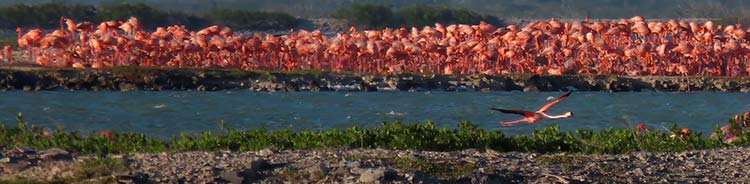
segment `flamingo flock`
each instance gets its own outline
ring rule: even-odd
[[[632,18],[612,21],[593,21],[588,18],[582,21],[562,22],[555,20],[533,22],[524,26],[512,25],[499,28],[483,22],[476,25],[455,24],[446,26],[437,23],[433,26],[360,31],[356,27],[329,37],[318,31],[291,31],[285,35],[235,33],[230,28],[216,25],[197,31],[191,31],[180,25],[156,28],[153,32],[144,31],[136,17],[123,21],[108,21],[97,24],[89,22],[76,23],[72,20],[61,17],[59,29],[47,32],[38,29],[24,30],[18,29],[18,44],[31,61],[42,66],[102,69],[117,66],[226,68],[277,71],[306,70],[319,70],[337,72],[357,72],[387,74],[400,73],[467,74],[494,74],[527,73],[547,75],[581,74],[656,75],[750,76],[750,46],[749,29],[739,25],[718,26],[711,22],[698,23],[681,20],[650,21],[637,16]],[[6,61],[12,61],[9,46],[2,51]]]

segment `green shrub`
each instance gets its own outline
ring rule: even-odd
[[[437,22],[444,24],[476,24],[482,21],[484,21],[494,25],[505,25],[497,17],[484,15],[464,9],[454,9],[446,7],[422,6],[416,6],[401,9],[396,12],[396,15],[401,18],[403,26],[412,27],[419,27],[431,25]]]
[[[351,8],[345,9],[340,9],[336,11],[332,15],[332,17],[340,19],[344,19],[356,24],[368,26],[372,28],[377,28],[390,27],[399,23],[397,21],[394,17],[394,14],[390,6],[375,4],[353,4]]]
[[[419,27],[431,25],[435,23],[450,24],[476,24],[483,21],[496,25],[505,25],[498,17],[484,15],[464,9],[455,9],[446,7],[426,6],[418,6],[403,8],[394,12],[390,6],[375,4],[353,4],[350,8],[340,9],[333,13],[331,17],[347,20],[354,24],[361,25],[371,28],[396,27]]]
[[[278,12],[254,11],[246,10],[222,9],[218,9],[211,12],[205,16],[214,23],[221,24],[236,29],[252,29],[257,30],[280,29],[288,29],[292,28],[296,25],[298,20],[294,17],[286,13]]]
[[[218,131],[189,134],[184,133],[169,140],[162,140],[135,133],[113,133],[110,138],[94,133],[85,136],[75,131],[68,132],[61,129],[45,134],[43,129],[28,125],[19,113],[17,127],[11,128],[0,126],[0,147],[26,146],[40,149],[59,148],[75,152],[102,154],[115,153],[181,151],[201,150],[206,151],[226,150],[239,151],[255,151],[266,148],[274,148],[282,150],[356,148],[409,149],[438,151],[451,151],[467,149],[491,149],[499,151],[516,151],[546,153],[555,152],[596,153],[619,154],[639,151],[660,152],[670,152],[700,149],[706,149],[737,145],[748,145],[749,129],[736,129],[739,140],[731,144],[722,143],[718,138],[708,138],[698,133],[692,132],[686,135],[670,136],[679,131],[679,127],[675,126],[664,132],[658,130],[638,133],[633,129],[627,128],[616,129],[610,128],[601,131],[579,130],[572,132],[561,132],[559,125],[534,130],[532,135],[506,136],[500,131],[485,131],[468,122],[460,122],[457,129],[437,128],[433,122],[406,124],[398,121],[391,123],[384,123],[380,126],[365,129],[356,127],[321,131],[307,131],[295,132],[287,129],[281,130],[254,129],[242,130],[222,128]],[[732,124],[750,119],[746,118],[737,120],[730,120]]]
[[[96,21],[102,20],[96,15],[97,11],[95,7],[90,5],[69,5],[58,2],[50,2],[48,3],[34,4],[30,5],[24,4],[17,4],[9,6],[0,7],[0,27],[8,29],[13,29],[19,26],[26,27],[39,27],[47,29],[59,27],[59,22],[61,15],[75,20]]]

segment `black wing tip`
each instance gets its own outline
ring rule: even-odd
[[[497,111],[502,111],[500,112],[505,111],[504,109],[494,108],[490,107],[492,108],[489,109]]]
[[[507,109],[491,108],[489,109],[505,113],[517,113],[519,112],[515,112],[514,110]]]
[[[572,92],[573,91],[568,91],[567,93],[561,96],[561,97],[565,97],[569,96]]]

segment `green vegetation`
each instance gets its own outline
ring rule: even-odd
[[[432,26],[436,21],[445,24],[476,24],[483,20],[491,24],[501,26],[505,24],[496,17],[480,14],[476,12],[464,9],[454,9],[446,7],[419,6],[400,9],[396,13],[402,20],[403,25],[411,27]]]
[[[236,29],[244,30],[249,29],[258,29],[262,30],[279,29],[289,29],[296,25],[298,20],[294,17],[286,13],[261,11],[242,10],[224,9],[218,9],[213,11],[206,16],[210,21]]]
[[[430,25],[430,26],[437,22],[445,24],[476,24],[483,21],[496,25],[504,25],[497,17],[484,15],[471,11],[463,9],[454,9],[446,7],[422,6],[418,6],[403,8],[394,12],[390,6],[375,4],[353,4],[351,8],[344,9],[340,9],[333,13],[331,17],[348,20],[352,23],[373,28],[394,27],[420,27]]]
[[[727,17],[723,18],[717,19],[713,21],[715,25],[733,25],[737,24],[746,25],[750,25],[750,17]]]
[[[30,184],[64,183],[117,183],[114,176],[117,174],[126,172],[128,169],[124,160],[104,157],[100,158],[87,159],[80,162],[76,162],[73,166],[73,171],[72,175],[46,180],[15,179],[13,180],[0,180],[0,183]]]
[[[145,28],[154,28],[160,26],[165,26],[177,24],[182,25],[186,25],[187,28],[193,29],[197,29],[210,25],[209,21],[195,15],[192,15],[180,12],[167,12],[155,9],[142,3],[119,3],[115,4],[110,4],[102,6],[96,10],[97,12],[95,22],[111,20],[126,20],[131,17],[137,17]],[[77,21],[81,19],[73,19]]]
[[[746,1],[737,0],[733,1],[699,0],[614,0],[592,1],[548,0],[515,0],[499,1],[477,0],[360,0],[353,1],[317,0],[303,0],[289,1],[267,0],[240,1],[236,0],[212,0],[208,1],[194,0],[187,1],[183,0],[119,0],[131,2],[143,2],[154,7],[162,7],[173,11],[194,12],[203,12],[218,8],[249,9],[271,11],[283,11],[296,16],[311,17],[319,17],[326,16],[337,9],[346,8],[356,3],[379,3],[392,5],[396,9],[407,7],[433,5],[469,9],[484,14],[506,17],[537,18],[548,18],[552,17],[567,18],[581,18],[588,16],[595,18],[621,18],[639,15],[650,18],[721,17],[728,14],[739,14],[747,17],[750,6]],[[66,0],[65,3],[81,3],[94,5],[104,2],[113,2],[110,0]],[[38,2],[46,2],[50,0],[4,0],[0,4],[8,4]]]
[[[385,5],[371,4],[354,4],[351,8],[347,9],[340,9],[335,12],[332,17],[340,19],[344,19],[356,24],[369,26],[374,28],[378,28],[389,27],[398,24],[390,7]]]
[[[99,182],[97,183],[110,183],[115,181],[108,181],[113,180],[112,175],[118,173],[127,171],[126,165],[124,161],[120,159],[106,158],[98,158],[96,159],[91,159],[85,160],[81,162],[76,163],[74,171],[73,180],[81,180],[91,178],[97,178]]]
[[[19,47],[18,46],[17,38],[15,37],[0,37],[0,47],[2,47],[6,45],[9,45],[15,48]]]
[[[18,26],[25,27],[39,27],[47,29],[59,27],[59,21],[62,16],[78,21],[88,21],[96,23],[111,20],[125,20],[131,17],[137,17],[146,29],[153,29],[159,26],[166,26],[178,24],[183,25],[190,29],[196,29],[205,27],[211,24],[221,24],[230,26],[234,28],[250,30],[283,29],[289,29],[297,25],[297,19],[287,13],[277,12],[267,12],[230,9],[224,9],[208,12],[202,15],[186,13],[177,11],[166,11],[153,8],[141,2],[137,3],[130,3],[126,2],[106,4],[99,6],[78,4],[74,5],[56,2],[35,4],[18,4],[0,7],[0,28],[13,29]]]
[[[89,5],[72,5],[56,2],[30,5],[24,4],[17,4],[10,6],[0,7],[0,27],[8,29],[14,29],[18,26],[29,27],[39,27],[50,28],[59,27],[59,22],[61,15],[72,19],[79,20],[98,21],[99,19],[96,15],[96,8]]]
[[[670,152],[699,149],[706,149],[737,145],[749,145],[748,137],[750,130],[735,132],[741,138],[731,144],[722,143],[718,138],[708,138],[692,131],[686,135],[671,136],[671,132],[654,131],[637,133],[632,129],[615,129],[611,128],[600,131],[580,130],[573,132],[561,132],[558,125],[535,130],[532,135],[508,136],[499,131],[485,131],[468,122],[459,122],[459,129],[437,128],[431,121],[424,124],[404,124],[400,122],[384,123],[379,127],[365,129],[356,127],[339,130],[313,131],[294,132],[290,130],[282,130],[250,129],[246,130],[226,129],[215,132],[205,132],[197,134],[186,134],[166,140],[161,140],[134,133],[112,133],[111,136],[96,134],[84,136],[75,131],[71,132],[60,130],[46,133],[42,128],[27,125],[20,114],[17,118],[19,125],[12,128],[0,127],[0,145],[6,147],[25,146],[42,149],[53,147],[75,152],[100,154],[140,152],[183,151],[201,150],[212,151],[217,150],[254,151],[270,147],[283,150],[318,149],[359,148],[410,149],[422,150],[449,151],[468,149],[491,149],[499,151],[517,151],[546,153],[550,152],[601,153],[615,154],[639,151],[660,152]],[[669,129],[673,132],[679,132],[679,127],[674,126]],[[742,118],[731,123],[747,121]]]
[[[20,113],[17,118],[19,125],[14,128],[7,128],[4,126],[0,126],[0,145],[7,146],[27,146],[41,149],[54,148],[58,148],[71,151],[86,153],[96,153],[100,154],[115,153],[140,152],[158,152],[168,150],[163,141],[147,137],[143,134],[127,133],[114,133],[111,138],[98,135],[91,135],[85,136],[75,131],[70,132],[60,129],[45,134],[45,130],[34,126],[29,126],[23,119]]]

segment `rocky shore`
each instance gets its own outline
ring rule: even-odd
[[[614,92],[629,91],[661,91],[674,92],[699,91],[750,92],[750,78],[707,77],[643,76],[636,77],[626,76],[601,76],[585,75],[547,76],[516,74],[501,76],[479,75],[454,76],[406,74],[385,76],[381,75],[338,73],[331,73],[316,71],[276,72],[229,70],[183,69],[167,69],[126,67],[107,70],[82,70],[41,68],[35,67],[0,67],[0,90],[22,90],[26,91],[49,90],[103,90],[120,91],[143,90],[192,90],[207,91],[231,89],[249,89],[255,91],[393,91],[397,90],[408,91],[436,90],[455,91],[508,91],[519,90],[524,92],[573,90]]]
[[[304,151],[276,151],[268,148],[257,152],[188,152],[166,153],[140,153],[121,155],[97,156],[72,154],[59,149],[37,150],[22,148],[6,149],[0,157],[0,181],[106,182],[135,183],[205,183],[209,182],[230,183],[440,183],[633,183],[709,183],[717,182],[744,183],[750,182],[750,173],[746,170],[750,157],[747,153],[750,148],[735,147],[730,148],[672,153],[635,153],[619,155],[546,154],[507,152],[498,152],[491,150],[469,150],[450,152],[413,151],[407,150],[355,149]]]

